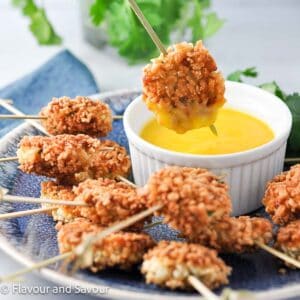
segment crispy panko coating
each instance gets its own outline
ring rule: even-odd
[[[89,98],[81,96],[77,96],[74,100],[66,96],[59,98],[53,98],[49,104],[40,111],[40,116],[47,119],[40,120],[42,124],[49,133],[53,135],[68,134],[86,134],[95,137],[102,137],[107,135],[112,129],[112,114],[108,105],[98,100],[93,100]]]
[[[60,183],[75,184],[89,178],[110,177],[114,177],[118,175],[126,176],[130,168],[130,159],[125,149],[113,141],[100,141],[85,135],[59,135],[50,137],[38,136],[25,136],[21,141],[17,153],[21,170],[27,173],[33,173],[44,176],[57,178]],[[113,147],[108,150],[107,147]]]
[[[128,269],[141,262],[144,254],[147,250],[155,245],[155,243],[149,235],[142,233],[119,232],[112,234],[100,241],[94,244],[91,250],[92,260],[92,264],[87,266],[80,266],[83,268],[89,267],[94,273],[110,267],[117,267],[121,269]],[[97,234],[106,228],[93,224],[85,219],[80,218],[71,223],[57,226],[58,231],[58,243],[60,252],[65,253],[73,250],[90,234]]]
[[[224,80],[220,72],[217,71],[217,66],[213,58],[207,49],[203,45],[199,40],[195,45],[184,42],[168,48],[168,55],[161,55],[144,68],[143,85],[143,99],[149,109],[155,113],[159,123],[164,126],[174,130],[179,133],[183,133],[189,130],[205,126],[209,126],[213,124],[216,118],[218,109],[225,103],[224,96],[225,89]]]
[[[286,224],[291,221],[298,219],[300,216],[300,164],[291,167],[289,171],[281,173],[268,183],[266,191],[263,200],[266,210],[270,215],[274,223],[282,225]]]
[[[76,187],[73,190],[76,196],[75,200],[77,201],[84,202],[92,206],[89,207],[80,207],[80,212],[81,216],[86,218],[97,224],[104,226],[109,226],[116,222],[123,220],[146,209],[144,204],[138,195],[136,188],[122,182],[118,182],[107,178],[103,178],[96,180],[91,180],[89,179],[81,183]],[[133,230],[142,230],[145,220],[142,220],[129,228]]]
[[[247,216],[242,216],[240,217],[225,217],[220,221],[208,225],[202,233],[198,235],[195,239],[191,239],[192,242],[199,243],[206,246],[211,247],[222,253],[241,253],[256,250],[255,240],[266,244],[270,242],[273,236],[272,231],[272,224],[267,219],[256,217],[251,218]]]
[[[41,182],[41,198],[45,198],[55,200],[74,201],[76,195],[72,190],[72,186],[64,186],[52,181]],[[65,223],[70,222],[77,218],[81,216],[80,211],[80,207],[74,206],[59,206],[59,208],[51,211],[54,220],[59,221]],[[54,206],[51,204],[42,204],[42,207],[49,207]]]
[[[231,272],[231,268],[226,265],[217,255],[217,252],[200,245],[171,241],[160,241],[157,246],[147,252],[144,256],[144,261],[141,270],[145,276],[146,282],[173,289],[190,289],[192,288],[188,280],[188,276],[195,276],[209,288],[213,289],[228,283],[228,277]]]
[[[168,224],[175,229],[181,231],[183,235],[192,238],[197,237],[208,224],[230,214],[232,208],[227,185],[219,181],[218,177],[205,169],[171,166],[173,167],[166,167],[153,174],[150,178],[146,186],[139,191],[139,192],[148,208],[157,205],[164,205],[156,214],[164,217],[164,222]]]
[[[286,226],[279,229],[277,236],[276,247],[291,257],[295,259],[300,261],[300,220],[297,220],[292,222]],[[287,263],[285,264],[289,267],[293,268],[295,267]]]

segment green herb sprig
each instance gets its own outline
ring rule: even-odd
[[[300,94],[298,93],[286,94],[279,86],[275,81],[264,83],[265,84],[260,84],[259,87],[275,95],[285,102],[292,114],[293,121],[291,133],[288,140],[287,151],[286,153],[288,157],[300,157]],[[243,82],[243,79],[247,77],[257,77],[258,73],[255,67],[251,67],[253,68],[248,68],[244,70],[239,70],[232,73],[227,76],[227,79],[232,81]]]
[[[137,3],[164,44],[169,46],[172,33],[177,33],[179,39],[186,35],[189,30],[191,33],[191,38],[193,42],[200,39],[205,39],[213,35],[223,26],[224,20],[219,19],[215,12],[209,12],[209,8],[211,4],[210,0],[137,0]],[[109,42],[111,45],[117,48],[120,55],[127,58],[130,63],[135,63],[141,61],[147,60],[157,55],[158,51],[130,8],[127,0],[94,0],[90,10],[91,19],[94,25],[99,26],[105,21],[106,23]]]
[[[30,22],[29,26],[30,30],[36,38],[40,45],[54,45],[61,44],[62,40],[60,36],[56,33],[53,27],[49,21],[44,8],[37,6],[34,0],[12,0],[13,5],[17,7],[21,8],[23,15],[29,18]]]
[[[181,41],[183,37],[190,36],[190,40],[194,42],[200,39],[207,39],[216,33],[224,25],[224,20],[220,19],[215,12],[210,11],[211,4],[211,0],[137,0],[138,4],[160,38],[165,45],[171,44],[171,36],[177,36],[177,41]],[[124,57],[131,63],[136,63],[140,61],[144,61],[157,55],[158,52],[142,26],[133,13],[130,8],[127,0],[94,0],[90,8],[90,17],[92,22],[95,26],[99,26],[104,23],[109,42],[113,46],[117,48],[120,55]],[[59,44],[63,41],[55,31],[47,16],[43,7],[37,5],[35,0],[12,0],[13,4],[22,10],[24,16],[28,17],[30,21],[29,27],[40,45],[50,45]]]

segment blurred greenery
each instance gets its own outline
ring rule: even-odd
[[[259,84],[259,87],[275,95],[285,102],[288,107],[291,111],[293,120],[291,133],[288,140],[286,156],[291,157],[300,157],[300,94],[298,93],[286,94],[279,86],[275,81]],[[243,82],[244,78],[249,77],[257,77],[258,73],[255,67],[251,67],[243,70],[239,70],[232,73],[227,76],[227,79],[232,81]]]
[[[175,37],[175,43],[185,39],[193,42],[206,39],[214,35],[224,25],[224,20],[220,19],[215,12],[211,12],[211,0],[135,0],[159,36],[163,43],[167,46],[174,40],[170,37]],[[131,9],[127,0],[94,0],[90,8],[90,17],[92,22],[95,26],[99,26],[105,22],[106,31],[109,43],[118,49],[119,54],[127,59],[131,63],[136,63],[140,61],[144,61],[157,55],[158,51],[146,32]],[[19,8],[22,12],[30,21],[29,27],[31,31],[40,45],[51,45],[60,44],[62,41],[61,37],[57,34],[49,20],[45,11],[42,6],[37,6],[37,0],[12,0],[13,5]]]

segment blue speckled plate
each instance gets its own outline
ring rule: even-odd
[[[258,299],[283,299],[300,296],[300,271],[288,270],[285,275],[280,275],[277,270],[282,266],[279,261],[266,253],[259,251],[252,254],[223,256],[226,263],[232,266],[233,270],[230,280],[230,287],[234,289],[246,289],[254,292]],[[56,283],[72,286],[80,286],[87,289],[100,286],[109,287],[109,294],[98,296],[119,299],[200,299],[196,293],[187,293],[162,289],[151,285],[146,285],[139,271],[138,267],[130,272],[124,272],[113,269],[96,274],[86,271],[80,271],[71,277],[58,272],[58,265],[41,270],[41,275]],[[26,266],[30,266],[33,262],[45,259],[58,254],[56,235],[52,218],[46,215],[35,215],[16,219],[1,221],[0,226],[0,247],[8,254]],[[0,164],[0,185],[10,190],[10,193],[15,195],[34,196],[39,197],[40,191],[40,182],[46,178],[24,174],[18,170],[17,163]],[[3,138],[0,144],[0,157],[15,156],[18,143],[24,135],[35,135],[40,133],[28,123],[24,123]],[[139,95],[137,91],[125,91],[102,94],[98,96],[107,102],[117,114],[122,114],[129,102]],[[128,149],[127,141],[121,121],[115,121],[114,129],[108,138],[116,141]],[[165,226],[161,225],[149,232],[156,239],[171,239],[177,235]],[[0,208],[0,213],[16,211],[35,208],[37,205],[1,203]],[[260,214],[265,213],[260,210]]]

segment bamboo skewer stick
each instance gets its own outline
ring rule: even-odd
[[[24,116],[25,114],[10,104],[8,103],[4,100],[0,99],[0,106],[4,107],[6,109],[12,113],[19,116]],[[39,130],[43,133],[48,136],[50,136],[41,124],[33,120],[26,120],[26,122],[27,122]]]
[[[152,40],[156,46],[163,55],[167,55],[167,51],[165,47],[149,22],[137,4],[135,0],[128,0],[129,3],[132,9],[149,35]],[[214,124],[213,124],[209,126],[209,127],[212,133],[216,136],[218,135],[217,130]]]
[[[298,268],[299,270],[300,266],[300,261],[297,260],[269,246],[258,241],[255,241],[256,245],[260,247],[262,249],[273,255],[286,262]]]
[[[0,99],[1,100],[6,103],[9,104],[13,105],[11,104],[13,104],[13,100],[11,99]]]
[[[16,212],[1,214],[0,215],[0,220],[4,220],[14,218],[22,217],[36,214],[47,213],[55,209],[57,209],[60,207],[50,207],[48,208],[41,208],[29,210]]]
[[[9,119],[17,119],[34,120],[38,120],[47,119],[47,117],[43,117],[36,115],[20,115],[4,114],[0,114],[0,120]],[[118,120],[123,119],[123,116],[121,115],[114,115],[112,116],[113,120]]]
[[[40,198],[28,197],[9,195],[1,195],[0,193],[0,201],[15,203],[24,203],[43,204],[51,204],[55,205],[72,206],[88,207],[89,206],[87,203],[76,201],[75,201],[55,200],[46,198]]]
[[[200,281],[197,277],[193,276],[189,276],[188,279],[189,282],[205,299],[210,300],[219,300],[222,299],[215,294]]]
[[[89,247],[90,244],[96,241],[99,241],[111,234],[119,231],[126,228],[147,217],[153,214],[153,213],[161,208],[161,206],[155,206],[144,211],[114,225],[102,231],[99,234],[91,236],[85,243],[81,244],[73,251],[62,254],[41,262],[33,264],[31,267],[25,268],[19,271],[6,276],[0,277],[0,283],[14,280],[20,276],[42,268],[52,264],[63,260],[70,259],[74,254],[80,255],[84,254],[85,247]]]
[[[287,163],[299,163],[300,161],[300,157],[293,157],[291,158],[285,158],[284,162]]]
[[[159,50],[159,51],[165,55],[167,54],[167,52],[163,44],[151,25],[144,15],[143,13],[137,4],[135,0],[128,0],[132,9],[136,15],[154,43]]]
[[[0,158],[0,163],[3,162],[5,162],[18,161],[18,157],[16,156],[14,157]]]
[[[14,273],[6,276],[0,277],[0,283],[6,282],[13,281],[21,276],[31,272],[32,271],[42,268],[55,263],[62,260],[66,259],[70,257],[70,252],[67,253],[63,254],[62,254],[40,262],[35,264],[31,267],[25,268]]]
[[[115,178],[118,179],[120,181],[121,181],[131,186],[136,188],[137,186],[137,185],[130,181],[126,178],[122,176],[119,175]]]

